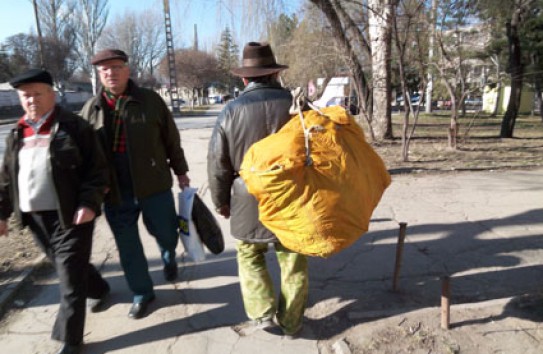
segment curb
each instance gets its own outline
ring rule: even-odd
[[[18,292],[22,286],[34,272],[38,267],[42,265],[47,258],[45,255],[39,255],[35,260],[30,263],[28,268],[22,271],[19,275],[15,277],[11,280],[11,284],[7,285],[4,291],[0,295],[0,319],[2,318],[8,305],[12,300]]]
[[[17,122],[18,120],[18,118],[7,118],[3,119],[0,119],[0,125],[4,125],[13,124]]]

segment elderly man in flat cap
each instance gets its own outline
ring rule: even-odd
[[[171,114],[162,98],[154,91],[139,87],[129,77],[128,57],[123,51],[116,49],[106,49],[99,52],[92,58],[91,63],[97,67],[102,87],[98,95],[87,102],[82,111],[82,116],[92,124],[98,133],[110,166],[111,187],[106,197],[104,211],[118,248],[121,264],[129,287],[133,293],[133,302],[128,314],[129,318],[138,319],[145,315],[149,304],[155,297],[153,286],[138,229],[138,219],[141,213],[145,225],[150,234],[154,236],[159,246],[164,267],[163,271],[166,281],[173,281],[177,278],[178,270],[175,254],[175,250],[178,243],[178,223],[172,191],[172,179],[171,170],[176,175],[179,186],[183,188],[189,186],[188,167],[180,141],[180,135]]]
[[[240,335],[247,335],[257,330],[264,329],[283,335],[288,339],[298,335],[301,330],[308,292],[308,270],[306,257],[285,248],[272,233],[258,221],[258,202],[248,191],[238,172],[246,151],[256,142],[279,130],[290,118],[289,109],[292,103],[292,97],[289,91],[281,87],[278,78],[280,72],[289,66],[277,64],[269,43],[249,42],[243,49],[243,66],[232,70],[233,75],[241,77],[246,87],[239,97],[227,104],[219,115],[209,144],[207,166],[211,196],[219,214],[227,218],[231,217],[231,233],[237,240],[237,259],[241,290],[246,313],[250,320],[234,328]],[[281,284],[280,295],[276,298],[271,277],[267,268],[265,255],[271,242],[274,246],[281,272]]]
[[[52,77],[48,72],[40,69],[32,69],[13,78],[10,83],[17,91],[25,114],[7,136],[5,153],[0,178],[0,235],[7,235],[8,229],[7,220],[13,212],[22,226],[28,226],[38,244],[52,262],[59,277],[60,297],[60,307],[52,332],[52,338],[64,343],[59,353],[77,353],[81,350],[86,311],[86,297],[93,298],[90,311],[97,311],[109,291],[109,285],[89,262],[90,258],[95,217],[100,214],[101,206],[108,181],[107,164],[93,128],[82,118],[55,105],[55,96]]]

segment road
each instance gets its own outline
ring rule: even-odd
[[[212,115],[192,116],[188,117],[186,116],[180,117],[176,117],[175,120],[177,128],[181,131],[189,129],[195,129],[212,128],[216,120],[218,112]],[[0,156],[3,158],[5,147],[5,140],[7,135],[12,128],[14,119],[8,119],[4,122],[11,122],[7,124],[0,123]]]

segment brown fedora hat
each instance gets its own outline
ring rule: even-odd
[[[269,75],[288,68],[288,66],[286,65],[277,64],[272,50],[269,44],[265,42],[248,42],[243,49],[243,54],[242,67],[231,69],[231,73],[237,76],[246,78],[251,77],[257,77]]]

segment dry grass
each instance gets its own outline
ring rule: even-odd
[[[412,140],[410,144],[409,161],[403,162],[401,156],[401,141],[400,137],[403,116],[399,114],[393,115],[393,132],[395,139],[374,146],[377,151],[383,158],[388,168],[394,173],[401,173],[440,172],[457,170],[481,170],[523,168],[530,168],[543,166],[543,124],[539,116],[521,116],[517,118],[513,139],[503,139],[499,137],[502,117],[491,117],[481,114],[473,113],[459,119],[458,147],[455,151],[448,148],[447,129],[450,123],[450,117],[446,115],[421,115]]]

